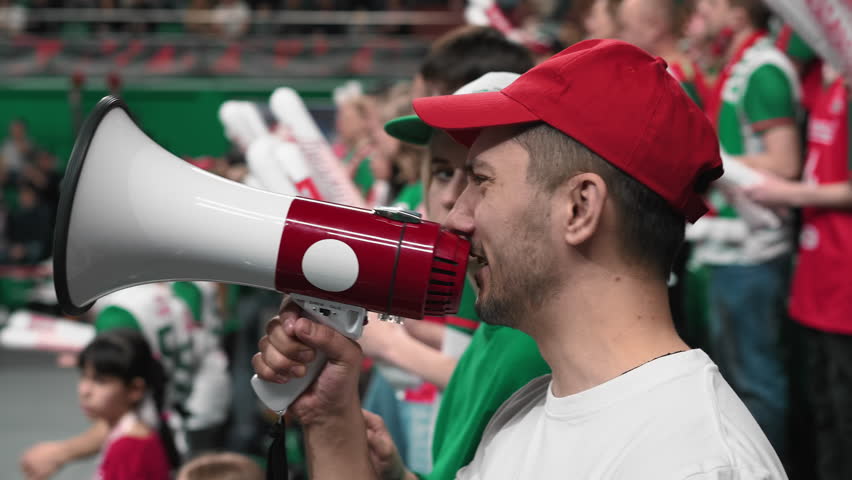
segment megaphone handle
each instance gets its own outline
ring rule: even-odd
[[[342,334],[354,340],[360,339],[367,311],[363,308],[296,294],[292,294],[290,298],[302,308],[307,318],[333,328]],[[252,387],[259,398],[267,407],[276,412],[283,413],[289,406],[313,381],[322,369],[326,362],[326,358],[324,354],[318,351],[316,357],[308,366],[305,376],[292,379],[284,384],[264,381],[255,374],[251,380]]]
[[[284,384],[280,384],[263,380],[256,375],[254,375],[251,381],[252,386],[256,394],[267,407],[276,412],[283,413],[296,398],[303,393],[319,374],[326,362],[326,356],[321,352],[317,352],[315,359],[308,364],[305,376],[298,378],[294,378]]]

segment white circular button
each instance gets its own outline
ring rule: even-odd
[[[307,280],[314,286],[322,290],[332,292],[341,292],[350,288],[357,279],[359,271],[359,263],[356,255],[350,246],[341,241],[333,239],[325,239],[315,243],[306,250],[302,262],[302,270]]]

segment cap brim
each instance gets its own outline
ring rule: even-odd
[[[483,92],[460,95],[452,95],[418,98],[413,101],[414,110],[421,120],[432,127],[444,130],[457,141],[466,146],[470,147],[483,128],[526,123],[540,120],[539,118],[522,105],[501,92]]]
[[[384,125],[384,130],[391,136],[405,142],[418,145],[426,145],[431,139],[433,128],[425,123],[416,115],[409,115],[407,116],[399,117],[391,120]]]

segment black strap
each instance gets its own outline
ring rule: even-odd
[[[279,416],[278,422],[275,423],[270,430],[270,435],[273,440],[269,448],[267,457],[266,480],[288,480],[288,464],[286,446],[286,437],[285,426],[283,416]]]

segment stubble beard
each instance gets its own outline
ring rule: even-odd
[[[550,211],[538,218],[530,217],[518,224],[520,234],[515,242],[493,261],[489,260],[489,271],[488,292],[480,292],[475,307],[481,321],[490,324],[520,329],[536,315],[549,298],[552,298],[558,284],[558,269],[550,252],[548,240]]]

